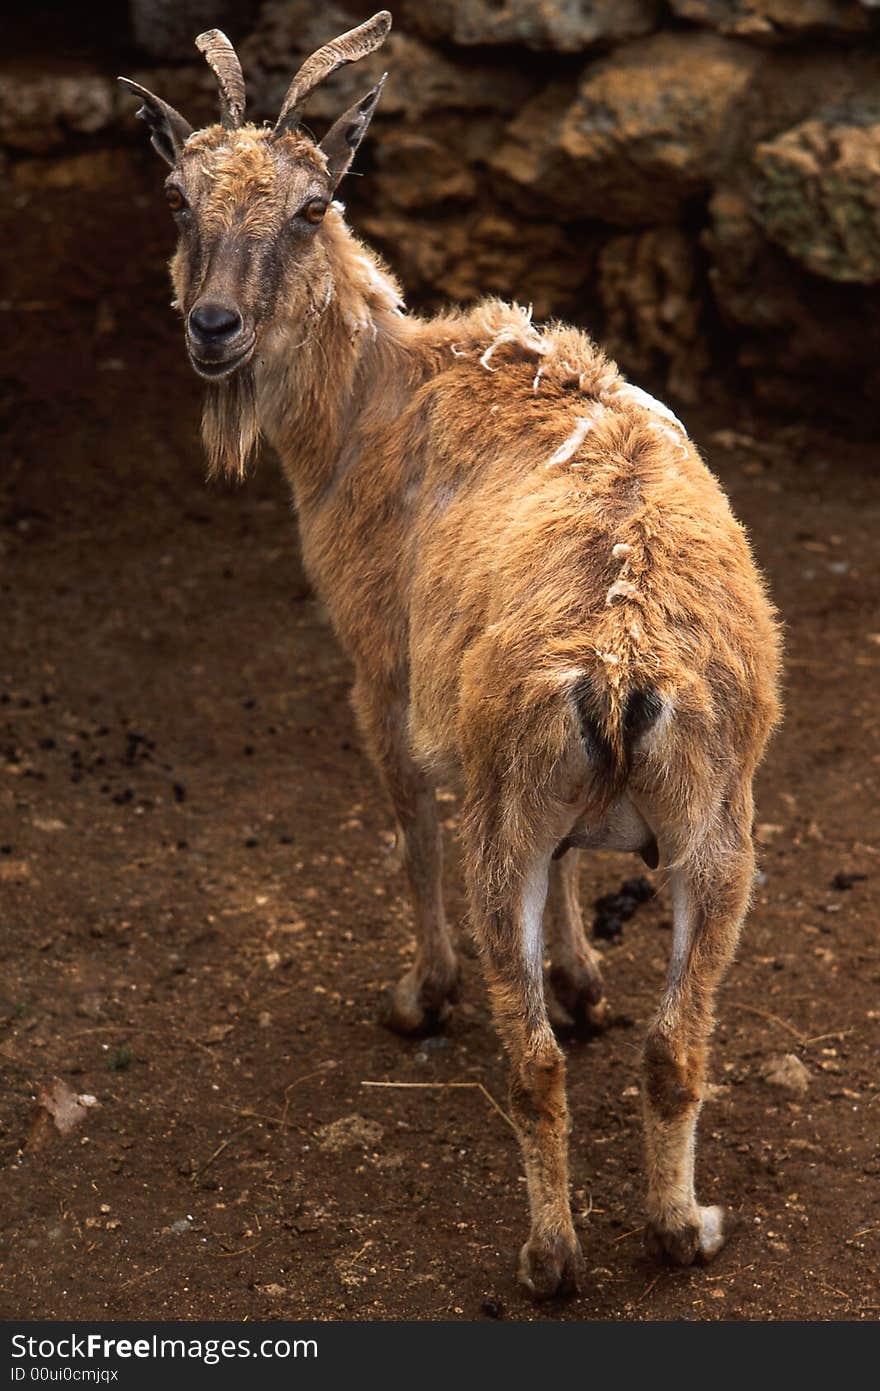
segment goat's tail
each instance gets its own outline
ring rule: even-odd
[[[647,683],[634,684],[624,691],[613,684],[604,683],[585,675],[578,680],[571,692],[587,757],[595,771],[594,783],[597,800],[608,804],[623,791],[630,776],[634,751],[638,740],[653,727],[664,709],[664,700],[657,688]]]

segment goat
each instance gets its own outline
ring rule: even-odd
[[[246,124],[243,73],[231,43],[216,29],[195,40],[219,79],[222,122],[194,132],[178,111],[130,81],[157,150],[172,168],[164,189],[180,233],[171,273],[191,364],[207,384],[202,431],[211,469],[241,477],[261,435],[272,442],[293,490],[306,568],[355,667],[353,703],[363,740],[395,811],[415,912],[416,960],[390,995],[387,1023],[413,1035],[443,1023],[456,994],[460,972],[441,897],[441,843],[434,788],[453,779],[461,793],[461,838],[470,912],[498,1030],[509,1055],[511,1109],[525,1164],[532,1227],[519,1259],[519,1279],[536,1298],[577,1290],[585,1265],[570,1213],[565,1069],[543,978],[546,911],[557,1015],[591,1030],[610,1023],[597,952],[585,937],[577,897],[578,851],[591,847],[633,851],[666,866],[675,914],[666,991],[645,1043],[643,1100],[647,1180],[647,1244],[654,1254],[684,1265],[713,1257],[727,1237],[724,1209],[698,1205],[694,1188],[694,1147],[717,987],[735,949],[754,878],[752,778],[778,714],[779,641],[775,616],[742,529],[676,416],[624,377],[582,331],[561,325],[537,328],[527,310],[492,299],[429,319],[405,313],[399,287],[383,263],[348,229],[336,192],[370,123],[385,79],[340,117],[318,144],[299,127],[309,93],[337,68],[378,48],[392,21],[384,11],[313,53],[295,75],[274,128]]]

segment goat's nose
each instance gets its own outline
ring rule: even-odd
[[[242,321],[239,312],[228,305],[217,302],[206,301],[198,304],[191,311],[189,317],[189,325],[191,333],[204,341],[219,342],[232,337],[240,330]]]

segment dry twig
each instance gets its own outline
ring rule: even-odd
[[[481,1092],[490,1105],[515,1133],[516,1128],[512,1120],[487,1089],[481,1081],[426,1082],[392,1081],[374,1081],[362,1080],[360,1085],[365,1087],[407,1089],[451,1089],[462,1088],[475,1089]]]

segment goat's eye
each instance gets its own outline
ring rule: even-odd
[[[325,200],[318,198],[307,203],[303,209],[303,215],[307,221],[313,224],[319,223],[323,218],[326,212],[328,205]]]
[[[177,212],[181,211],[187,207],[187,201],[183,193],[179,187],[172,185],[165,189],[167,204],[173,212]]]

